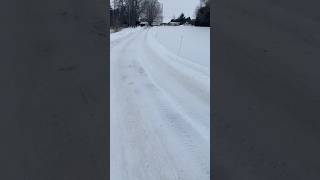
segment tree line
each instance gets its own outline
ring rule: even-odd
[[[185,17],[184,13],[180,13],[182,14],[177,18],[175,18],[171,19],[171,22],[176,22],[180,24],[180,25],[187,24],[185,23],[197,26],[205,26],[209,27],[210,25],[210,1],[208,0],[201,0],[201,5],[196,8],[195,14],[196,18],[194,19],[189,18],[191,17]]]
[[[162,17],[162,6],[158,0],[112,0],[112,4],[110,6],[110,26],[114,28],[121,27],[133,27],[138,25],[142,21],[148,22],[149,25],[152,25],[153,22],[157,20],[161,21]],[[186,23],[197,26],[210,26],[210,0],[201,0],[201,5],[196,8],[195,15],[195,19],[191,19],[190,17],[185,17],[183,13],[177,18],[172,19],[171,22],[177,22],[181,25]]]
[[[201,0],[201,4],[198,8],[197,6],[196,13],[196,19],[194,21],[194,25],[197,26],[210,26],[210,0]]]
[[[111,5],[110,6],[110,26],[113,27],[121,27],[125,26],[128,27],[133,27],[138,25],[140,21],[145,21],[149,23],[150,26],[157,18],[161,18],[162,14],[162,7],[158,0],[113,0]]]

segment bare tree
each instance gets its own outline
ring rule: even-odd
[[[140,18],[143,11],[144,11],[143,6],[143,4],[144,0],[131,0],[132,2],[132,10],[131,14],[132,18],[132,22],[135,23],[140,20],[138,19]],[[135,25],[137,24],[132,24]]]
[[[143,11],[142,6],[144,0],[124,0],[125,12],[127,24],[130,26],[135,26],[142,12]]]
[[[149,24],[150,26],[160,15],[161,17],[161,4],[157,1],[159,0],[144,0],[143,4],[142,5],[144,11],[145,17],[147,21]]]
[[[117,27],[125,25],[130,26],[136,26],[142,14],[146,17],[153,17],[154,12],[150,13],[148,12],[157,10],[158,9],[151,8],[149,8],[154,6],[158,8],[160,3],[156,0],[112,0],[113,4],[113,6],[111,10],[111,17],[112,17],[111,21],[113,26]],[[148,9],[150,11],[145,11]],[[154,18],[150,18],[153,19],[154,21]]]

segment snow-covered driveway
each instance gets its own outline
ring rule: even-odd
[[[208,55],[187,55],[192,51],[199,53],[196,48],[186,48],[188,42],[192,36],[183,36],[184,32],[198,32],[198,29],[189,29],[197,27],[157,27],[155,28],[130,28],[111,34],[110,81],[110,106],[111,120],[110,125],[111,167],[110,171],[112,180],[208,180],[210,175],[210,76]],[[179,36],[170,37],[171,33],[165,28],[177,28],[173,31],[180,31]],[[194,46],[203,52],[202,46],[207,46],[210,38],[206,37],[208,42]],[[174,38],[178,44],[173,47],[168,46]],[[189,56],[190,59],[184,57]]]

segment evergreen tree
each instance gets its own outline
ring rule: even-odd
[[[208,1],[206,1],[203,6],[198,9],[196,13],[195,25],[198,26],[210,26],[210,2]]]

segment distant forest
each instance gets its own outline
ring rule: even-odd
[[[154,21],[158,20],[162,20],[162,6],[158,0],[114,0],[111,2],[113,2],[111,6],[110,7],[110,25],[113,27],[133,26],[137,26],[140,22],[141,21],[145,21],[149,23],[150,26]]]
[[[113,0],[110,9],[110,23],[111,27],[115,28],[120,27],[133,27],[139,25],[140,22],[146,22],[151,25],[155,22],[162,22],[163,17],[162,16],[162,4],[157,0]],[[175,19],[171,19],[171,22],[176,22],[182,25],[187,23],[192,25],[199,26],[210,26],[210,0],[201,0],[201,5],[195,9],[195,19],[191,19],[190,17],[185,17],[183,12],[179,17]]]
[[[196,8],[196,13],[195,11],[196,18],[194,19],[189,18],[191,17],[185,17],[184,13],[181,13],[181,15],[179,17],[175,19],[171,19],[171,22],[178,22],[180,25],[187,24],[185,23],[190,24],[197,26],[205,26],[209,27],[210,25],[210,0],[201,0],[201,4],[200,6]]]

